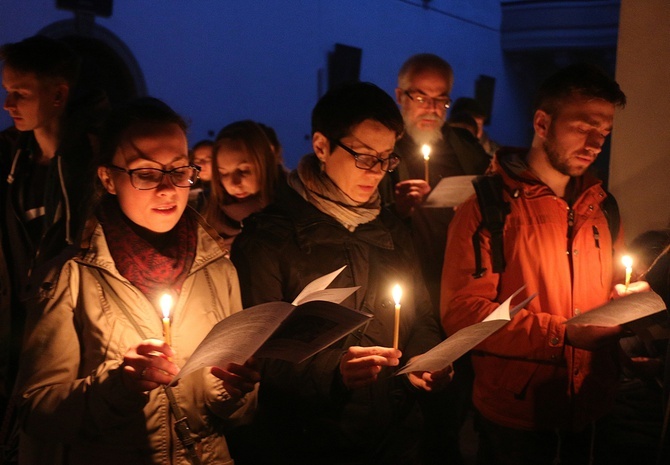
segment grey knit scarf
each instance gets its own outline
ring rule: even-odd
[[[378,191],[376,191],[367,202],[357,202],[342,191],[321,169],[321,162],[314,153],[303,157],[299,163],[298,168],[288,175],[288,184],[306,200],[322,212],[335,219],[352,233],[360,224],[364,224],[373,220],[379,215],[381,202]]]

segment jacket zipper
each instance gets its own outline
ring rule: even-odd
[[[572,241],[572,236],[574,224],[574,211],[570,206],[568,209],[568,243],[571,247]]]

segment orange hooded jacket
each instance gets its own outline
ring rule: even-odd
[[[499,152],[499,158],[494,161],[492,170],[502,175],[505,184],[504,199],[512,206],[504,228],[504,253],[507,265],[503,274],[492,273],[489,231],[483,230],[480,235],[482,264],[488,271],[480,278],[474,278],[475,264],[472,236],[481,223],[481,216],[477,200],[474,196],[458,208],[450,227],[442,280],[441,315],[443,326],[447,334],[483,320],[501,303],[522,286],[527,286],[514,300],[514,304],[535,293],[536,297],[505,326],[474,349],[472,359],[475,372],[473,399],[475,407],[489,420],[508,427],[531,430],[553,428],[580,428],[605,413],[614,397],[618,375],[618,354],[615,346],[593,352],[577,349],[565,344],[565,320],[608,302],[613,284],[613,250],[620,250],[623,242],[621,233],[613,247],[607,219],[600,206],[607,195],[599,180],[587,174],[574,180],[578,194],[572,208],[528,170],[523,154]]]

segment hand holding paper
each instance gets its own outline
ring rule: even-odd
[[[325,289],[345,267],[313,281],[300,293],[293,303],[280,301],[261,304],[236,313],[217,323],[196,349],[173,382],[182,377],[198,369],[214,366],[224,369],[231,363],[242,365],[252,356],[275,358],[297,363],[322,350],[369,320],[371,316],[343,306],[339,304],[359,288]]]
[[[233,399],[240,399],[253,390],[256,383],[260,381],[260,374],[257,362],[252,357],[242,365],[231,363],[224,369],[217,367],[212,367],[211,372],[213,375],[222,380],[224,388]]]
[[[574,317],[566,321],[565,324],[572,325],[589,325],[607,327],[611,327],[628,323],[657,313],[665,309],[665,304],[660,296],[653,291],[630,294],[610,301],[603,305]]]
[[[419,372],[411,372],[408,374],[409,380],[416,388],[421,389],[428,392],[439,391],[447,387],[453,378],[454,374],[453,365],[448,365],[447,367],[438,371],[431,372],[427,371]]]
[[[524,288],[522,287],[500,305],[483,321],[462,329],[452,335],[432,349],[421,355],[413,358],[400,370],[396,374],[427,371],[434,372],[441,370],[447,367],[460,357],[483,341],[492,334],[504,326],[510,319],[516,313],[535,297],[535,293],[510,310],[511,300]]]
[[[606,304],[572,318],[566,321],[566,342],[572,346],[587,350],[595,350],[607,344],[615,341],[625,335],[625,328],[621,325],[630,324],[634,325],[637,321],[649,321],[652,325],[652,321],[649,317],[664,310],[665,304],[659,295],[650,291],[630,294],[610,301]]]

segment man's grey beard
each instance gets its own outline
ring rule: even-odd
[[[405,130],[408,135],[415,141],[417,145],[421,145],[425,144],[432,145],[437,142],[442,140],[443,136],[441,126],[437,128],[429,130],[424,130],[420,129],[413,125],[407,124]]]

